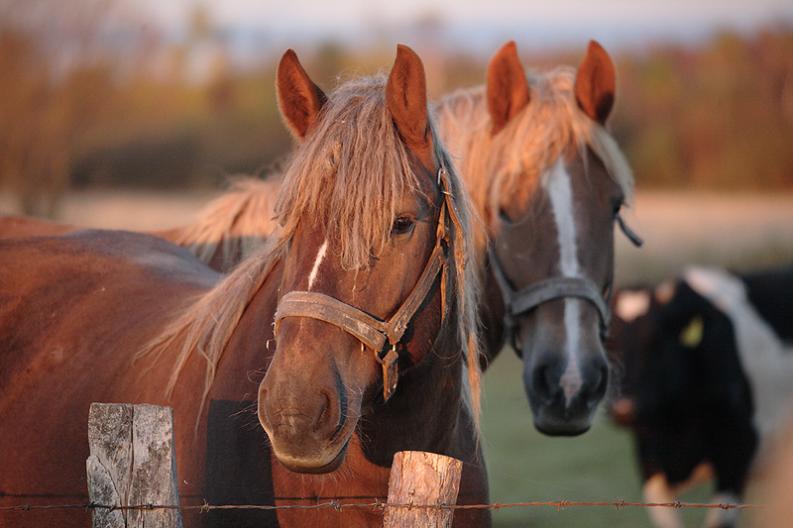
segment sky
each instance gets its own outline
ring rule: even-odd
[[[387,0],[292,0],[284,1],[262,0],[223,0],[204,3],[217,25],[230,34],[254,34],[276,40],[293,39],[336,39],[359,42],[384,31],[399,38],[401,32],[407,32],[419,18],[431,15],[442,20],[445,35],[459,45],[474,47],[510,37],[537,47],[559,47],[595,38],[612,47],[641,45],[659,41],[689,41],[705,37],[722,28],[749,31],[760,25],[778,22],[793,24],[793,0],[546,0],[542,1],[518,0]],[[135,4],[151,14],[166,28],[178,30],[185,18],[185,13],[202,0],[137,0]]]

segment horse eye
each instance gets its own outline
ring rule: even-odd
[[[415,226],[415,222],[411,217],[401,216],[394,220],[392,227],[392,235],[400,235],[407,234],[411,232]]]
[[[622,199],[615,201],[613,205],[612,215],[615,219],[617,217],[622,207],[623,203]]]
[[[505,209],[501,208],[499,210],[499,216],[501,220],[508,223],[512,223],[512,220],[507,213]]]

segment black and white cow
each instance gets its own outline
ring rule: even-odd
[[[625,288],[616,294],[610,348],[623,368],[620,396],[612,401],[611,412],[616,421],[632,428],[643,479],[645,500],[652,502],[670,502],[690,481],[713,475],[717,494],[713,502],[739,502],[746,487],[748,473],[762,440],[790,414],[793,384],[793,267],[740,276],[718,269],[690,268],[679,278],[652,288]],[[665,528],[683,526],[677,511],[670,509],[650,509],[654,525]],[[737,510],[709,510],[706,526],[734,526]]]

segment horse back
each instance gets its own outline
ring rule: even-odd
[[[0,239],[11,238],[22,238],[34,236],[54,236],[74,231],[78,228],[70,225],[57,223],[46,220],[33,217],[8,215],[9,216],[0,216]]]

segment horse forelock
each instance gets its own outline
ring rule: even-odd
[[[322,116],[304,142],[293,154],[276,205],[276,213],[287,237],[292,237],[299,222],[311,219],[323,225],[333,246],[339,247],[342,266],[346,269],[357,269],[369,267],[372,255],[377,256],[388,242],[392,224],[403,192],[420,193],[420,184],[412,170],[408,151],[400,138],[385,104],[385,77],[378,76],[346,83],[332,93],[322,109]]]
[[[386,108],[384,95],[385,77],[377,76],[346,83],[330,95],[316,128],[296,151],[285,174],[275,206],[275,212],[282,227],[266,246],[242,262],[210,291],[193,301],[136,356],[156,356],[168,349],[178,349],[177,357],[167,390],[171,393],[187,360],[196,352],[206,360],[207,366],[203,399],[207,398],[220,360],[246,308],[283,255],[302,218],[326,223],[328,236],[336,237],[343,265],[351,269],[364,268],[388,241],[400,197],[405,191],[420,193],[420,184],[412,169],[408,151],[401,139]],[[455,295],[460,346],[465,363],[467,398],[478,430],[480,377],[478,326],[476,312],[479,289],[471,232],[472,212],[468,197],[436,132],[434,124],[430,123],[436,161],[446,166],[460,223],[455,229],[452,251]]]
[[[626,160],[615,140],[605,128],[590,119],[579,109],[574,92],[576,70],[570,67],[559,67],[545,73],[529,72],[530,102],[496,135],[492,136],[484,86],[458,91],[444,98],[437,108],[441,134],[459,165],[461,172],[478,210],[489,224],[496,219],[492,212],[497,210],[503,197],[524,197],[535,189],[540,179],[571,146],[584,150],[587,146],[601,159],[612,179],[621,187],[626,200],[630,202],[633,192],[633,176]]]

